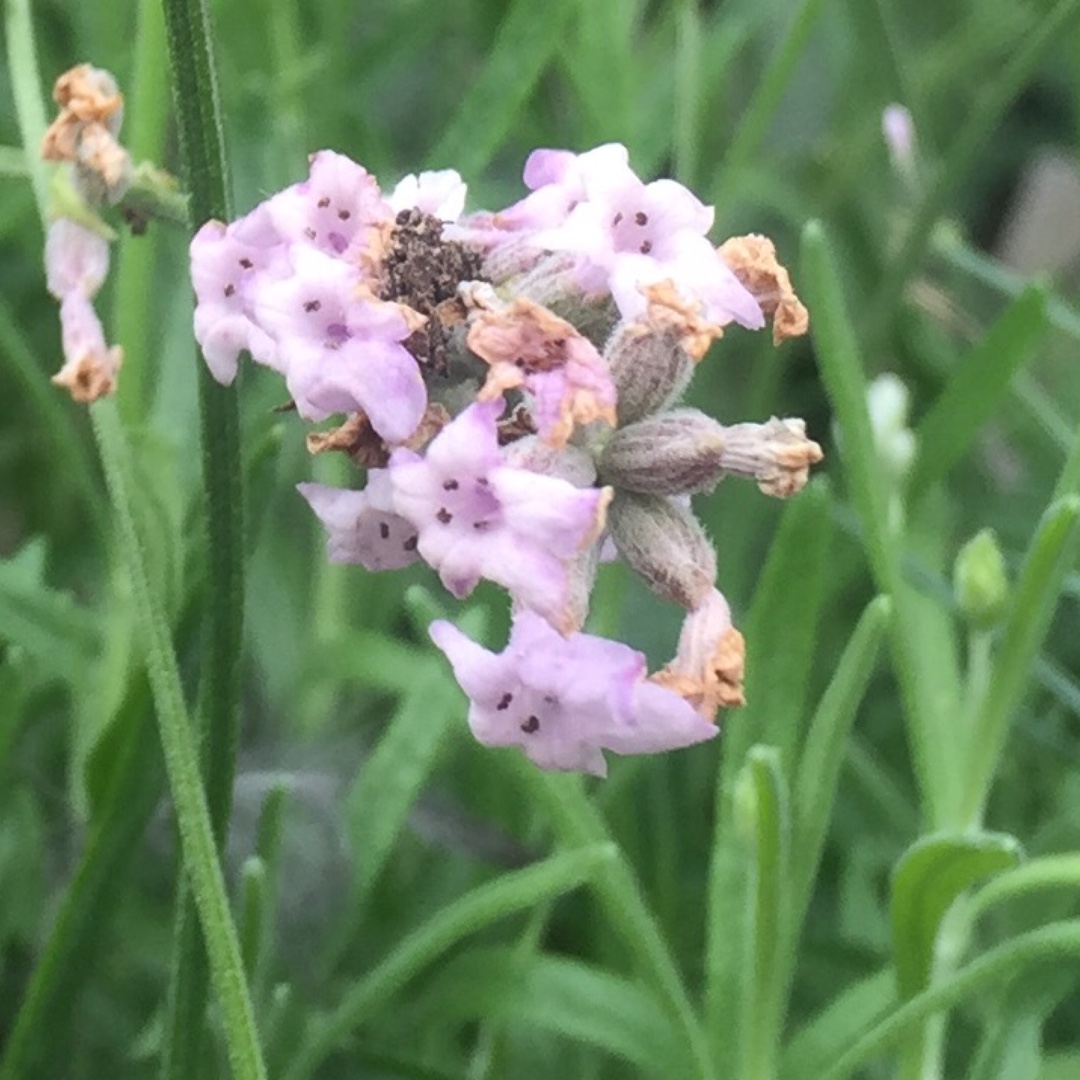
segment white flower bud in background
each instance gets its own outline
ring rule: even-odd
[[[901,481],[910,469],[916,450],[916,442],[914,434],[907,426],[910,404],[910,396],[906,386],[899,377],[891,373],[886,373],[875,378],[868,388],[867,403],[876,448],[892,479]]]
[[[882,115],[882,132],[893,169],[904,184],[911,188],[917,187],[917,158],[915,129],[910,111],[904,106],[894,103],[884,109]]]

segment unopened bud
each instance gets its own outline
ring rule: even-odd
[[[907,426],[910,401],[909,391],[901,379],[893,373],[884,373],[873,380],[867,389],[867,406],[875,442],[880,457],[894,478],[903,479],[909,469],[916,450],[915,436]]]
[[[892,104],[885,108],[882,114],[882,132],[894,171],[907,182],[914,181],[916,170],[916,147],[914,123],[910,112],[904,105]]]
[[[711,590],[716,574],[716,555],[704,531],[689,507],[675,500],[656,496],[618,492],[608,509],[608,526],[619,556],[660,596],[691,610],[699,606]]]
[[[676,327],[670,326],[653,329],[639,322],[630,323],[622,322],[613,332],[604,353],[617,393],[616,411],[619,425],[627,425],[651,415],[678,398],[684,391],[693,373],[694,361],[684,347],[682,335]]]
[[[817,443],[806,436],[804,420],[796,418],[773,418],[763,424],[745,423],[723,428],[725,443],[722,465],[725,472],[755,480],[763,494],[781,498],[791,497],[807,484],[810,466],[822,460],[823,452]]]
[[[76,186],[84,199],[92,205],[119,202],[131,182],[132,167],[129,155],[117,139],[123,115],[123,99],[112,76],[104,70],[81,64],[62,74],[54,86],[54,97],[61,110],[44,135],[41,149],[42,157],[50,161],[67,161],[73,163]]]
[[[651,677],[653,681],[679,694],[692,705],[706,720],[715,721],[717,709],[745,705],[743,690],[745,645],[742,635],[732,624],[730,608],[722,594],[714,588],[707,593],[700,606],[685,617],[676,656],[665,668]]]
[[[597,479],[597,471],[591,455],[581,448],[571,445],[560,448],[552,447],[535,435],[527,435],[508,444],[503,450],[504,460],[507,465],[562,479],[579,488],[592,487]]]
[[[1004,560],[993,530],[985,529],[976,534],[960,551],[954,565],[954,594],[962,614],[973,627],[983,630],[991,629],[1001,618],[1008,598],[1009,588]]]
[[[607,294],[587,295],[578,282],[574,267],[574,257],[565,253],[553,253],[545,256],[527,273],[514,282],[514,296],[531,300],[572,324],[578,332],[598,346],[609,336],[616,321],[615,304]]]
[[[712,488],[724,474],[725,430],[717,421],[695,409],[680,409],[656,414],[617,430],[609,439],[599,463],[599,470],[605,482],[624,490],[645,494],[668,495],[704,491]]]

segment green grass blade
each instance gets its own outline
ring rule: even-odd
[[[0,1063],[0,1080],[24,1080],[28,1077],[57,1075],[64,1071],[59,1056],[69,1048],[70,1003],[77,999],[83,981],[94,972],[111,916],[119,910],[119,895],[126,878],[125,872],[139,851],[139,838],[159,801],[162,782],[155,735],[150,719],[150,694],[143,677],[139,679],[117,724],[124,737],[117,740],[111,779],[101,799],[88,840],[53,919],[51,930],[31,975],[20,1006],[6,1038]]]
[[[895,975],[891,968],[885,968],[846,987],[796,1032],[785,1048],[781,1062],[780,1077],[784,1080],[801,1080],[834,1061],[864,1031],[880,1020],[885,1014],[896,1006]]]
[[[593,879],[593,889],[607,918],[630,950],[643,977],[651,983],[676,1026],[691,1063],[691,1075],[699,1080],[706,1080],[715,1074],[703,1031],[673,957],[652,913],[647,906],[631,867],[621,855]],[[580,777],[544,773],[523,759],[514,761],[516,772],[552,821],[556,834],[564,845],[576,848],[610,842],[610,836],[602,817],[584,792]]]
[[[598,844],[559,854],[528,868],[510,873],[478,887],[435,915],[349,990],[330,1015],[314,1026],[292,1064],[286,1069],[283,1080],[309,1080],[338,1043],[380,1007],[384,1007],[410,980],[459,941],[501,919],[556,898],[592,879],[615,861],[617,852],[611,844]]]
[[[1002,873],[981,887],[972,898],[967,910],[967,916],[973,923],[993,908],[1034,893],[1058,889],[1080,894],[1080,853],[1040,857]]]
[[[821,857],[846,752],[849,734],[874,669],[891,614],[891,600],[882,596],[871,601],[860,618],[810,723],[793,783],[792,910],[795,925],[791,926],[792,945],[799,933]]]
[[[746,689],[748,705],[727,718],[723,735],[725,745],[718,779],[707,910],[704,1009],[705,1024],[721,1073],[729,1073],[739,1059],[730,1019],[739,1014],[745,985],[745,959],[740,946],[741,934],[751,934],[744,895],[747,851],[734,825],[733,800],[736,776],[746,760],[751,743],[758,740],[780,748],[782,768],[790,768],[794,761],[815,650],[829,547],[832,536],[829,487],[817,479],[787,507],[756,589],[746,626],[748,649]]]
[[[867,405],[867,385],[860,363],[856,338],[845,308],[837,265],[822,225],[812,221],[803,232],[803,275],[808,304],[813,314],[815,352],[840,432],[842,457],[849,485],[850,498],[861,525],[868,558],[879,591],[890,596],[894,605],[892,644],[895,673],[900,685],[914,764],[926,815],[933,824],[951,821],[955,815],[956,762],[959,751],[955,717],[942,714],[942,704],[955,699],[957,687],[942,686],[932,673],[939,668],[933,656],[923,651],[925,641],[920,629],[921,614],[916,599],[902,578],[899,547],[890,520],[887,487],[874,442]]]
[[[513,0],[504,15],[481,72],[463,100],[455,116],[429,157],[431,168],[454,167],[467,178],[475,177],[489,162],[513,126],[525,102],[562,44],[564,32],[572,6],[571,0],[556,0],[540,5],[532,0]]]
[[[863,1064],[899,1043],[930,1016],[993,990],[1021,973],[1044,965],[1053,968],[1065,963],[1080,963],[1080,920],[1054,923],[1020,935],[990,950],[958,971],[918,994],[869,1030],[827,1067],[811,1075],[812,1080],[844,1080],[855,1073]]]
[[[803,0],[767,67],[760,77],[753,95],[728,146],[722,171],[713,189],[711,202],[723,211],[733,199],[743,173],[752,162],[767,134],[812,32],[827,6],[823,0]]]
[[[1041,287],[1033,286],[1022,292],[951,374],[946,387],[917,427],[917,455],[913,464],[908,487],[909,497],[916,501],[942,479],[970,448],[980,428],[999,406],[1013,375],[1029,358],[1047,332],[1047,294]]]
[[[955,899],[976,881],[1015,867],[1022,856],[1018,842],[1011,836],[989,833],[924,836],[908,849],[898,862],[893,875],[890,904],[893,933],[893,953],[900,998],[909,999],[925,988],[930,980],[936,942],[943,918]]]
[[[649,1075],[664,1077],[683,1075],[688,1067],[687,1055],[655,996],[631,980],[577,960],[504,947],[478,947],[460,955],[446,965],[424,997],[422,1017],[441,1024],[497,1021],[508,1024],[521,1024],[603,1049]]]
[[[457,718],[456,700],[443,667],[429,658],[423,668],[414,671],[414,685],[400,705],[388,727],[362,768],[347,798],[346,818],[355,858],[354,903],[361,904],[383,868],[412,806],[435,767],[444,738]]]
[[[750,854],[750,869],[752,914],[751,961],[747,971],[747,989],[741,1015],[725,1030],[728,1039],[738,1032],[742,1046],[742,1076],[767,1077],[775,1075],[783,1013],[783,990],[787,977],[781,968],[789,873],[791,823],[787,789],[778,752],[774,747],[753,747],[736,782],[734,796],[737,829],[744,835]]]

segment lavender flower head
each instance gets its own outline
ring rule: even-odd
[[[676,181],[638,179],[624,147],[613,143],[578,155],[564,150],[535,150],[524,167],[528,194],[507,209],[464,214],[466,187],[453,170],[406,176],[386,195],[364,168],[329,150],[312,156],[309,175],[231,224],[208,222],[191,243],[196,333],[215,378],[232,382],[242,353],[278,374],[303,420],[342,418],[336,427],[308,435],[311,451],[342,450],[368,477],[356,491],[302,483],[299,490],[329,532],[328,557],[379,572],[426,562],[453,597],[466,597],[483,578],[507,590],[514,615],[510,641],[502,652],[490,652],[441,619],[430,630],[470,701],[469,726],[484,746],[518,746],[540,767],[606,774],[605,754],[651,753],[685,747],[715,736],[717,710],[742,703],[743,642],[715,580],[716,556],[688,501],[729,475],[752,477],[766,494],[785,497],[799,491],[822,452],[795,418],[725,427],[694,409],[676,408],[697,364],[730,324],[758,330],[771,318],[776,342],[805,332],[808,318],[770,241],[758,236],[732,238],[719,248],[707,238],[714,212]],[[651,676],[640,652],[583,631],[601,555],[615,551],[658,595],[686,608],[684,628],[673,662]]]

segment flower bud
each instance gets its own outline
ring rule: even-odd
[[[882,132],[894,172],[907,183],[913,183],[917,174],[916,140],[914,125],[910,111],[906,107],[894,103],[884,109],[882,115]]]
[[[910,467],[916,450],[915,436],[907,426],[910,402],[910,395],[906,386],[899,377],[891,373],[884,373],[873,380],[867,391],[867,405],[875,443],[880,457],[894,479],[904,479]]]
[[[514,296],[534,301],[573,325],[579,333],[598,345],[608,337],[616,320],[616,310],[613,302],[607,294],[592,296],[583,292],[574,270],[575,258],[567,253],[553,253],[545,256],[528,272],[513,283]]]
[[[823,452],[817,443],[807,438],[804,421],[799,418],[772,418],[764,424],[745,423],[723,428],[725,447],[721,464],[725,473],[754,479],[763,493],[775,497],[785,498],[794,495],[804,487],[808,479],[809,467],[822,460]]]
[[[624,322],[615,328],[604,350],[604,355],[617,391],[616,411],[619,425],[627,425],[651,415],[679,397],[688,385],[694,369],[694,361],[684,347],[683,336],[674,325],[653,329],[639,322]]]
[[[964,617],[975,629],[988,630],[1000,620],[1008,599],[1009,589],[1004,560],[993,530],[985,529],[976,534],[960,551],[954,565],[954,595]]]
[[[599,470],[605,482],[623,490],[645,494],[668,495],[704,491],[712,488],[724,474],[725,430],[717,421],[695,409],[681,409],[656,414],[617,430],[609,439],[599,463]]]
[[[730,608],[722,594],[713,587],[698,608],[687,615],[684,621],[675,658],[663,669],[651,677],[652,681],[677,693],[691,704],[703,718],[715,722],[718,709],[746,704],[743,691],[745,644],[742,635],[732,624]]]
[[[702,527],[688,507],[673,499],[618,491],[608,510],[608,527],[617,550],[626,563],[660,596],[691,610],[699,606],[710,592],[716,575],[716,555]]]
[[[557,449],[544,442],[537,435],[527,435],[510,443],[502,450],[506,464],[545,475],[558,477],[579,488],[592,487],[597,478],[596,468],[590,455],[585,451],[572,445]]]

